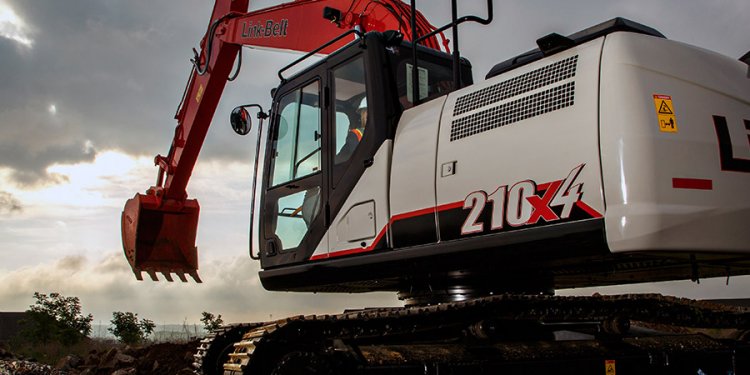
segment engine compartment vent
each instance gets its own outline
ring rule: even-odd
[[[554,87],[504,104],[457,119],[452,122],[450,141],[456,140],[503,126],[570,106],[574,105],[575,87],[575,82],[571,81],[565,84]]]
[[[573,79],[576,75],[579,56],[575,55],[473,92],[467,94],[457,98],[453,113],[454,117],[451,126],[450,141],[457,140],[573,105],[575,93],[575,83]],[[569,81],[540,91],[546,87],[562,82]],[[527,95],[513,100],[523,94]]]
[[[465,95],[457,99],[454,109],[453,115],[456,116],[493,103],[503,100],[549,85],[575,76],[578,58],[577,55],[557,62],[488,87]]]

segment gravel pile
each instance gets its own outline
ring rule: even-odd
[[[14,375],[18,374],[29,375],[43,375],[52,374],[57,375],[62,373],[54,369],[50,366],[37,363],[33,361],[24,360],[15,356],[14,354],[0,347],[0,375]]]
[[[6,360],[0,360],[0,375],[46,375],[50,374],[59,375],[67,374],[56,370],[50,366],[28,361],[20,360]]]
[[[173,374],[184,375],[193,374],[191,367],[193,350],[197,347],[197,342],[183,344],[162,343],[140,348],[112,348],[106,351],[100,351],[93,350],[84,358],[73,355],[64,356],[55,366],[46,365],[16,357],[11,353],[0,348],[0,375],[131,375],[154,374]]]

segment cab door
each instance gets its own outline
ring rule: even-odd
[[[297,85],[291,84],[283,87],[274,108],[266,154],[266,166],[264,176],[264,196],[261,204],[263,208],[261,223],[262,230],[261,255],[263,268],[304,261],[317,246],[327,247],[327,243],[321,243],[326,229],[325,210],[328,197],[323,167],[324,161],[325,138],[323,134],[324,112],[321,108],[322,79],[318,75],[308,76],[305,81]]]
[[[332,57],[328,60],[328,75],[330,102],[328,107],[329,125],[329,198],[330,223],[328,233],[329,250],[327,254],[316,252],[311,260],[350,256],[385,249],[388,245],[387,233],[389,216],[388,199],[388,188],[392,142],[388,139],[389,125],[396,123],[399,113],[395,110],[397,98],[387,93],[393,92],[386,70],[383,59],[386,50],[374,36],[367,40],[367,48],[360,47]]]
[[[376,37],[367,40],[367,48],[355,43],[330,56],[311,69],[285,83],[276,94],[266,150],[263,197],[261,203],[261,265],[264,269],[382,249],[387,247],[387,226],[389,215],[387,200],[391,142],[387,142],[388,124],[396,122],[398,113],[393,109],[396,98],[382,93],[389,92],[382,70],[371,68],[383,65],[382,47]]]

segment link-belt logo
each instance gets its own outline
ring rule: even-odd
[[[743,150],[747,156],[747,148],[735,148],[735,145],[743,145],[745,139],[739,138],[733,145],[732,136],[726,117],[717,115],[713,115],[715,130],[718,138],[719,146],[721,169],[725,171],[741,172],[750,173],[750,160],[741,156]],[[744,126],[748,143],[745,145],[750,145],[750,120],[742,119]],[[734,132],[735,136],[742,134],[741,130]]]
[[[260,38],[287,37],[288,19],[283,19],[278,22],[271,20],[263,21],[255,23],[253,21],[247,22],[243,22],[241,36],[244,38],[253,38],[255,39]]]
[[[511,186],[506,185],[500,186],[489,194],[484,191],[476,191],[471,193],[465,198],[462,209],[470,210],[461,228],[461,235],[467,235],[485,232],[487,230],[494,231],[505,230],[511,228],[528,226],[570,219],[596,218],[603,216],[582,201],[583,189],[583,182],[576,182],[585,164],[581,164],[571,170],[566,179],[539,184],[532,180],[519,181]],[[489,213],[484,209],[489,207]]]

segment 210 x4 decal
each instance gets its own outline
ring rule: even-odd
[[[488,193],[482,190],[469,193],[460,208],[463,219],[458,233],[447,226],[456,227],[456,210],[440,211],[441,234],[444,239],[450,239],[458,236],[463,237],[473,235],[488,234],[492,232],[507,231],[557,222],[602,217],[600,213],[583,202],[583,182],[579,182],[578,177],[586,164],[581,164],[572,169],[565,179],[539,184],[532,180],[519,181],[512,185],[503,185]]]
[[[390,223],[394,247],[405,247],[437,242],[438,238],[433,230],[437,213],[441,241],[446,241],[495,233],[501,233],[566,221],[574,221],[602,217],[602,215],[583,201],[584,185],[578,178],[586,164],[581,164],[572,169],[566,178],[559,180],[539,184],[532,180],[519,181],[511,185],[501,185],[489,193],[482,191],[475,191],[467,195],[464,200],[395,216]]]

